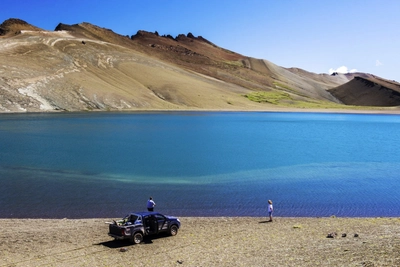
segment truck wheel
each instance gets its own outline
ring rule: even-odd
[[[135,244],[140,244],[143,240],[143,234],[140,232],[136,232],[132,237],[132,242]]]
[[[173,236],[177,235],[178,231],[178,229],[177,225],[172,225],[169,230],[169,234],[172,236]]]

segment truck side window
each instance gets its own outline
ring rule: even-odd
[[[130,222],[135,223],[138,218],[138,216],[136,215],[131,215],[130,218]]]

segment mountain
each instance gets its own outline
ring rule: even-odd
[[[343,103],[347,105],[368,106],[381,106],[388,107],[400,105],[400,84],[396,82],[383,79],[372,75],[366,77],[358,76],[346,83],[333,89],[328,90],[329,92]]]
[[[18,34],[20,34],[22,30],[41,31],[43,30],[39,28],[31,25],[24,21],[19,19],[9,19],[5,21],[0,25],[0,36],[10,36]]]
[[[0,106],[0,112],[81,111],[100,110],[104,111],[119,110],[267,110],[285,108],[344,108],[348,105],[362,105],[377,106],[388,102],[392,106],[400,105],[397,99],[391,103],[381,99],[391,98],[390,94],[379,94],[375,91],[368,91],[372,99],[378,98],[374,103],[347,101],[346,96],[352,94],[355,77],[372,80],[379,85],[387,85],[387,81],[366,73],[332,75],[311,73],[297,68],[284,68],[265,60],[248,57],[222,48],[200,36],[195,36],[191,33],[176,36],[160,35],[156,32],[138,31],[134,36],[123,36],[112,31],[86,22],[72,25],[59,24],[54,31],[46,31],[18,19],[9,19],[0,24]],[[386,88],[397,92],[396,82],[392,82],[392,86]],[[358,91],[369,87],[360,85]]]

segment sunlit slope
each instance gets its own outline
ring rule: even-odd
[[[1,40],[0,61],[8,63],[0,65],[1,77],[1,93],[0,106],[3,111],[88,110],[155,109],[230,109],[256,108],[258,104],[249,102],[243,95],[249,90],[238,86],[206,77],[144,55],[131,49],[98,40],[77,38],[64,31],[35,33],[25,32],[14,37]]]
[[[218,79],[244,87],[253,91],[282,91],[289,92],[295,98],[307,98],[339,102],[325,90],[342,84],[348,81],[346,77],[332,76],[325,74],[313,74],[303,75],[308,72],[293,71],[276,65],[266,60],[251,58],[219,47],[200,36],[195,38],[190,32],[187,36],[181,35],[175,38],[160,36],[155,33],[140,31],[131,38],[142,52],[150,56],[154,56],[169,62]]]
[[[362,106],[397,107],[398,101],[392,101],[399,84],[393,81],[388,81],[366,73],[328,75],[312,73],[298,68],[283,68],[267,60],[251,58],[220,47],[200,36],[195,36],[191,33],[176,36],[160,35],[156,32],[139,31],[131,36],[123,36],[112,31],[86,22],[70,25],[60,23],[54,31],[45,31],[18,19],[8,19],[0,25],[0,112],[76,111],[149,110],[265,110],[285,108],[354,108],[354,105]],[[391,89],[390,93],[383,94],[378,90],[369,90],[368,82],[361,86],[353,80],[354,76],[372,80],[376,88],[384,87]],[[369,101],[359,101],[361,95]]]

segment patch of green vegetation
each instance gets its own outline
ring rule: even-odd
[[[273,86],[274,84],[276,88],[281,90],[285,90],[295,94],[299,96],[301,96],[305,97],[307,96],[294,89],[285,84],[280,83],[275,81],[274,83],[273,81]]]
[[[224,61],[224,63],[230,65],[240,67],[244,66],[242,65],[244,64],[240,61]]]
[[[290,91],[294,91],[292,88],[284,84],[276,82],[273,82],[273,84],[277,87],[282,89],[286,89]]]
[[[282,107],[290,108],[309,109],[342,109],[363,110],[367,109],[370,110],[374,107],[357,106],[353,106],[336,103],[324,100],[317,100],[309,99],[308,101],[302,100],[298,100],[294,99],[287,93],[280,91],[267,91],[269,92],[262,91],[258,91],[243,95],[248,99],[255,102],[262,103],[268,103]]]
[[[253,92],[245,95],[245,97],[252,101],[260,103],[265,102],[277,105],[282,101],[285,100],[291,100],[291,98],[288,93],[273,91],[264,92],[266,91],[260,91],[258,92]]]
[[[243,67],[243,63],[239,61],[222,61],[221,63],[221,67],[225,69],[235,70],[241,67]]]

